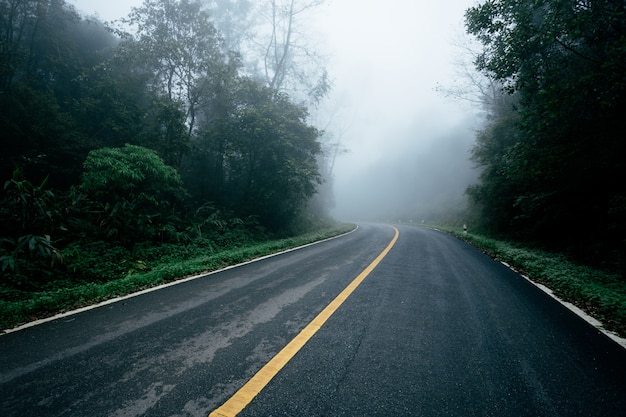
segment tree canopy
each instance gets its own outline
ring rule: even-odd
[[[17,270],[15,262],[19,242],[30,242],[28,236],[41,237],[39,241],[49,255],[77,242],[99,239],[131,246],[138,242],[160,242],[191,238],[194,234],[211,235],[201,228],[243,222],[206,222],[227,215],[233,218],[258,219],[254,227],[279,233],[289,230],[321,182],[316,160],[321,154],[320,132],[308,122],[308,108],[295,104],[288,95],[244,75],[241,54],[228,50],[206,7],[198,0],[146,0],[122,20],[125,30],[108,27],[96,19],[83,17],[63,0],[0,0],[0,126],[3,148],[0,158],[0,174],[7,183],[0,196],[3,207],[17,207],[21,201],[37,201],[42,210],[24,210],[17,224],[31,225],[2,230],[0,256],[7,262],[4,269]],[[2,223],[17,221],[9,209],[0,211]]]
[[[466,30],[479,40],[483,48],[475,63],[477,69],[503,85],[503,93],[516,96],[515,105],[494,119],[489,127],[479,134],[473,158],[484,168],[482,182],[468,191],[475,203],[482,208],[483,223],[495,231],[578,249],[578,254],[591,245],[624,249],[624,233],[626,229],[626,188],[618,179],[623,175],[626,146],[622,138],[623,116],[626,112],[626,3],[609,0],[589,1],[542,0],[526,2],[507,0],[487,0],[466,11]]]

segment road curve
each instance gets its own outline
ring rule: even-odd
[[[626,351],[512,271],[451,236],[425,228],[399,227],[399,239],[390,251],[316,333],[239,415],[246,416],[387,416],[391,415],[476,416],[626,416]],[[205,416],[225,402],[290,341],[381,253],[395,235],[389,226],[364,224],[350,235],[23,330],[0,336],[0,416]]]

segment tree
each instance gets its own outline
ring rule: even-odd
[[[479,70],[474,66],[480,55],[480,44],[468,37],[463,37],[454,43],[456,50],[453,63],[456,69],[455,75],[448,85],[437,85],[436,90],[446,97],[464,101],[478,109],[486,121],[491,121],[512,111],[518,100],[518,95],[507,93],[502,82],[483,70]]]
[[[249,0],[203,0],[202,2],[210,13],[213,22],[223,39],[227,50],[243,53],[242,45],[252,40],[253,36],[252,29],[258,22],[258,15],[256,12],[255,1]]]
[[[311,106],[317,106],[330,90],[331,83],[323,62],[323,57],[309,43],[304,25],[308,13],[321,5],[324,0],[266,0],[254,3],[247,0],[204,0],[213,13],[217,27],[224,36],[229,47],[237,51],[243,55],[248,75],[263,82],[267,86],[275,90],[288,93],[293,99]]]
[[[133,91],[114,77],[109,59],[118,39],[108,31],[102,23],[92,19],[82,19],[71,6],[60,0],[5,0],[0,2],[0,126],[2,133],[3,152],[0,156],[0,174],[6,178],[16,166],[21,168],[27,177],[39,181],[50,174],[50,186],[65,190],[79,181],[83,161],[89,151],[101,143],[110,145],[118,136],[132,136],[137,120],[128,92]]]
[[[71,32],[79,17],[60,0],[33,0],[27,1],[5,0],[0,2],[0,129],[2,133],[3,152],[0,158],[0,173],[4,179],[16,168],[20,167],[27,177],[38,182],[55,170],[62,174],[51,179],[51,183],[68,186],[63,178],[75,179],[81,162],[76,163],[84,151],[85,139],[77,130],[74,122],[68,113],[64,94],[70,91],[71,80],[80,70],[80,62],[74,54],[77,47],[71,40]]]
[[[291,93],[293,95],[304,93],[306,100],[313,105],[317,105],[327,94],[330,89],[328,74],[321,63],[321,58],[313,49],[307,46],[305,39],[298,31],[298,18],[306,12],[322,4],[323,0],[310,0],[303,2],[296,0],[269,0],[264,15],[269,25],[270,33],[265,43],[265,50],[263,56],[263,66],[266,83],[270,88]]]
[[[626,223],[623,198],[626,194],[626,186],[614,182],[624,170],[626,146],[619,132],[623,130],[623,115],[626,111],[626,4],[609,0],[590,1],[541,0],[530,2],[507,0],[489,0],[467,10],[466,29],[482,43],[483,49],[476,61],[477,68],[504,85],[506,91],[519,93],[519,123],[514,127],[521,131],[517,141],[507,153],[508,163],[504,171],[510,181],[517,185],[515,200],[516,215],[510,224],[530,232],[530,237],[546,240],[557,240],[565,244],[594,240],[622,244]]]
[[[238,66],[236,57],[225,53],[222,42],[210,21],[209,15],[201,7],[200,2],[185,0],[145,0],[141,7],[133,9],[128,18],[122,21],[135,28],[135,35],[127,35],[120,51],[133,65],[136,72],[148,74],[153,95],[152,102],[156,106],[151,112],[151,122],[157,130],[156,138],[165,138],[164,148],[156,144],[152,145],[174,166],[179,167],[184,154],[189,148],[192,135],[200,118],[211,117],[201,113],[209,108],[215,91],[225,76],[232,75]],[[184,133],[178,131],[182,122],[186,128]]]
[[[134,77],[117,64],[114,59],[108,59],[84,70],[82,74],[74,79],[75,95],[72,100],[72,116],[84,134],[89,137],[90,147],[119,147],[127,143],[137,144],[141,142],[139,136],[145,121],[146,116],[145,103],[147,99],[145,88],[145,80],[140,77]]]
[[[252,80],[242,79],[238,86],[235,105],[231,114],[226,118],[215,120],[205,134],[210,138],[222,138],[222,167],[223,188],[219,191],[225,204],[238,209],[247,215],[252,214],[260,215],[263,224],[275,230],[285,227],[305,205],[307,200],[316,192],[316,185],[321,183],[316,158],[321,152],[318,140],[320,133],[306,122],[307,112],[304,107],[293,104],[286,94],[259,85]]]
[[[168,100],[184,104],[185,114],[189,127],[189,131],[193,132],[197,108],[207,91],[206,78],[213,76],[219,77],[227,63],[228,56],[224,52],[223,43],[211,22],[209,14],[203,11],[199,2],[184,0],[146,0],[142,7],[134,8],[129,17],[123,21],[136,27],[135,39],[125,46],[134,56],[139,58],[138,64],[144,68],[152,71],[154,76],[153,85],[155,91],[163,92]]]
[[[480,183],[469,186],[466,193],[470,198],[470,204],[472,209],[479,212],[474,222],[474,228],[483,230],[496,234],[510,231],[514,226],[517,215],[515,208],[515,203],[518,193],[522,186],[522,175],[513,175],[514,170],[511,165],[516,159],[516,148],[522,140],[522,133],[519,128],[519,115],[511,109],[507,115],[502,114],[490,120],[487,126],[476,135],[476,143],[472,150],[472,160],[477,166],[482,168],[479,179]]]

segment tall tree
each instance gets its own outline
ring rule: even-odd
[[[308,0],[304,2],[296,0],[269,0],[264,15],[270,31],[265,43],[265,49],[263,57],[263,66],[266,83],[270,88],[295,94],[301,88],[305,96],[311,104],[317,104],[328,93],[330,86],[327,72],[321,65],[321,59],[312,48],[308,47],[305,39],[299,31],[299,18],[308,11],[322,4],[323,0]],[[306,59],[309,63],[302,63]]]
[[[265,85],[276,90],[288,93],[292,98],[309,106],[316,106],[329,92],[331,83],[324,65],[324,59],[316,49],[311,46],[310,34],[304,25],[311,13],[322,4],[324,0],[266,0],[259,2],[251,2],[247,0],[204,0],[210,9],[214,12],[216,25],[223,34],[229,47],[241,53],[244,59],[247,74],[256,79],[262,80]]]
[[[286,94],[261,86],[253,80],[242,79],[238,86],[232,113],[226,118],[215,120],[205,134],[212,138],[221,137],[224,184],[216,198],[227,199],[224,203],[247,214],[258,214],[265,225],[274,229],[283,228],[302,210],[320,182],[320,176],[316,159],[321,151],[318,139],[321,132],[307,124],[307,112],[305,108],[292,103]]]
[[[619,132],[623,130],[623,115],[626,111],[626,3],[609,0],[586,1],[544,0],[521,2],[510,0],[489,0],[467,10],[466,29],[484,45],[476,61],[477,68],[503,84],[508,91],[518,91],[520,99],[519,141],[507,152],[508,162],[505,172],[518,186],[515,202],[516,214],[512,222],[517,228],[527,230],[535,237],[571,242],[589,239],[622,242],[621,236],[626,229],[625,186],[615,181],[625,169],[626,147]]]
[[[223,38],[227,50],[237,52],[243,54],[242,45],[253,40],[254,34],[252,30],[258,23],[258,17],[256,10],[255,1],[251,0],[203,0],[203,3],[211,15],[212,20]]]
[[[112,44],[112,37],[100,26],[87,24],[77,13],[62,0],[1,0],[0,5],[0,129],[3,133],[3,151],[0,157],[0,172],[4,178],[8,178],[12,169],[17,166],[22,167],[28,178],[34,178],[37,182],[53,172],[49,184],[66,187],[77,181],[82,162],[91,146],[88,135],[75,117],[77,109],[76,103],[81,94],[77,81],[88,67],[102,60],[101,51]],[[83,35],[89,30],[94,39],[102,42],[85,42]]]
[[[179,167],[183,154],[190,144],[192,134],[196,128],[199,114],[211,98],[214,91],[214,87],[222,82],[222,77],[236,66],[229,62],[230,57],[225,53],[222,42],[208,15],[197,1],[183,0],[145,0],[141,7],[134,8],[128,18],[122,21],[135,28],[135,35],[128,35],[122,47],[128,58],[134,60],[136,71],[150,73],[152,90],[157,104],[156,118],[165,124],[160,128],[169,133],[179,129],[175,126],[181,122],[175,115],[179,110],[187,132],[180,136],[167,136],[168,140],[166,155],[169,163]],[[164,113],[157,108],[170,109]],[[174,116],[168,122],[166,115]]]

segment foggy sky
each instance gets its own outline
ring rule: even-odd
[[[344,0],[331,3],[326,7],[323,35],[331,51],[329,67],[335,81],[335,87],[328,101],[330,105],[342,103],[341,116],[335,119],[340,131],[346,130],[340,139],[349,152],[338,158],[335,168],[335,215],[346,220],[357,219],[384,220],[393,217],[412,217],[446,201],[461,203],[464,189],[476,176],[468,159],[478,121],[471,108],[445,98],[434,90],[436,85],[451,85],[456,69],[452,64],[458,51],[452,44],[463,31],[463,13],[476,2],[465,0],[430,2],[417,2],[409,0],[393,0],[386,2]]]
[[[464,188],[477,177],[468,158],[479,120],[470,107],[445,98],[434,90],[437,85],[452,85],[455,75],[454,59],[457,52],[453,43],[463,31],[463,13],[477,2],[472,0],[444,0],[437,2],[418,2],[414,0],[328,0],[308,22],[316,49],[327,57],[327,68],[333,83],[333,90],[315,116],[322,128],[329,124],[328,130],[347,152],[338,156],[334,165],[335,217],[347,220],[383,220],[393,217],[413,218],[418,213],[423,217],[430,210],[443,204],[462,204]],[[110,21],[127,15],[131,7],[140,5],[142,0],[68,0],[81,11],[98,15],[102,20]]]

